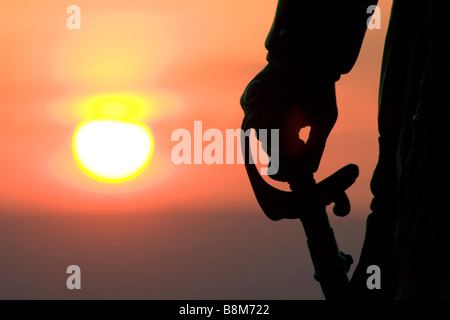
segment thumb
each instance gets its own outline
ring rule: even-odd
[[[307,139],[305,151],[310,163],[312,173],[313,172],[317,172],[326,144],[327,139],[331,131],[332,127],[318,126],[312,125],[311,128],[308,140]]]

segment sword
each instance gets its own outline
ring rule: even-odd
[[[300,220],[307,238],[307,244],[315,271],[314,277],[320,284],[323,293],[326,300],[341,300],[349,297],[349,281],[347,274],[353,261],[352,256],[342,253],[339,249],[326,212],[326,206],[334,202],[334,214],[345,217],[350,211],[350,203],[344,191],[355,182],[359,174],[358,166],[351,164],[345,166],[329,177],[316,184],[313,178],[308,186],[300,188],[294,186],[302,185],[296,181],[289,181],[291,186],[291,192],[282,191],[271,186],[261,177],[252,159],[249,139],[242,135],[241,144],[244,157],[246,170],[257,201],[268,218],[274,221],[287,218]],[[251,117],[245,117],[242,126],[243,132],[252,128]]]

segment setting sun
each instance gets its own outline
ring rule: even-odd
[[[150,131],[145,125],[131,122],[114,120],[92,120],[80,124],[75,131],[73,138],[73,150],[76,161],[86,174],[98,180],[105,182],[120,182],[128,180],[136,176],[143,171],[150,161],[153,150],[153,139]]]

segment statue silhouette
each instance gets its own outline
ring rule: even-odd
[[[313,263],[326,298],[389,299],[450,299],[450,221],[445,184],[450,180],[450,131],[447,127],[450,105],[445,96],[450,89],[450,25],[446,20],[450,5],[446,0],[426,0],[414,2],[394,0],[383,56],[379,100],[379,160],[371,182],[371,189],[374,196],[367,222],[365,239],[360,259],[350,282],[345,277],[351,259],[338,251],[324,209],[331,202],[335,203],[335,214],[346,215],[351,208],[344,192],[357,178],[357,167],[351,164],[324,181],[316,184],[313,175],[318,168],[327,138],[337,119],[335,84],[342,74],[350,72],[357,59],[367,26],[367,8],[378,3],[372,0],[322,1],[279,0],[275,19],[266,42],[268,64],[248,85],[241,98],[241,105],[245,113],[243,128],[280,129],[280,170],[271,178],[289,183],[293,192],[285,193],[271,188],[260,179],[251,166],[246,165],[257,199],[267,216],[273,220],[300,218],[304,226]],[[379,266],[382,273],[381,290],[367,288],[367,268],[370,264]],[[308,126],[312,129],[307,143],[299,139],[299,130]]]

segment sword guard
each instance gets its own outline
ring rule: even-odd
[[[260,175],[257,168],[251,158],[251,152],[248,141],[243,138],[241,144],[244,155],[248,155],[250,159],[245,158],[245,167],[256,198],[263,211],[270,220],[277,221],[283,219],[294,219],[299,218],[302,220],[307,218],[308,213],[313,212],[318,208],[325,207],[334,202],[334,213],[339,216],[346,216],[350,211],[350,203],[345,192],[356,180],[359,174],[358,166],[354,164],[350,164],[345,166],[329,177],[316,184],[313,178],[309,186],[296,189],[290,192],[280,190],[267,183]],[[251,116],[245,117],[241,128],[245,131],[251,128]],[[291,186],[296,184],[291,183]]]

